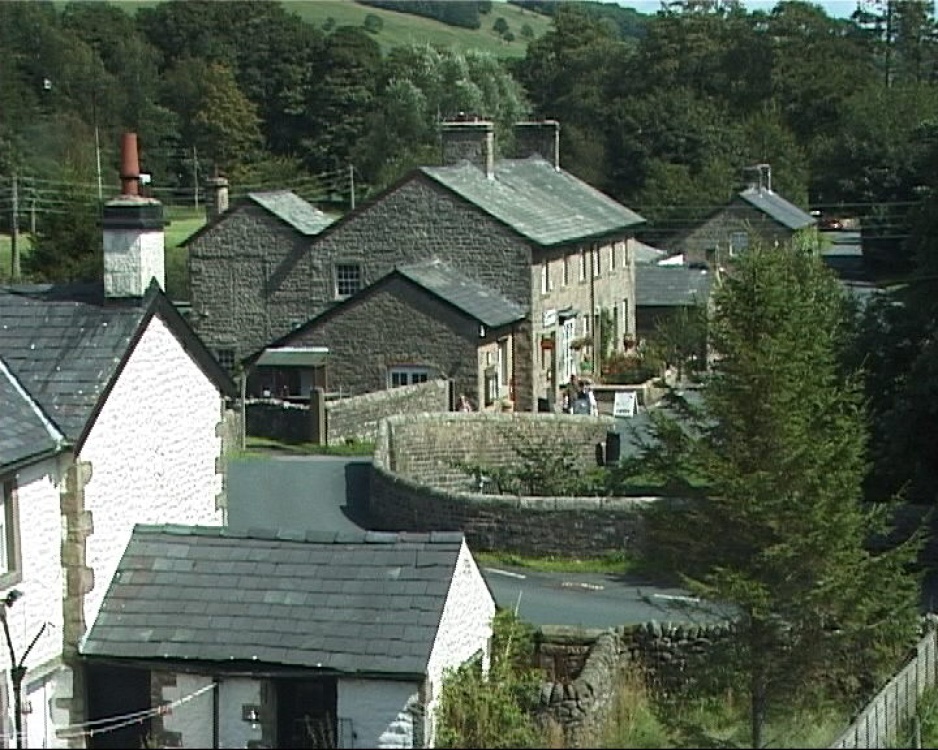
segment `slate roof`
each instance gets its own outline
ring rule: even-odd
[[[235,395],[236,389],[230,378],[211,356],[157,286],[151,286],[142,301],[103,303],[102,285],[25,285],[0,287],[0,356],[25,391],[54,426],[71,442],[80,441],[125,358],[152,315],[157,314],[186,342],[187,349],[224,393]]]
[[[335,220],[289,190],[268,191],[248,193],[248,198],[267,210],[302,234],[309,236],[316,235]]]
[[[816,224],[817,219],[774,192],[756,187],[750,187],[739,193],[739,197],[777,222],[793,231],[805,228]]]
[[[469,280],[448,266],[438,261],[400,266],[396,269],[398,273],[489,327],[495,328],[526,318],[526,312],[523,306],[507,299],[490,288]]]
[[[644,307],[670,307],[691,306],[708,298],[712,282],[712,275],[706,271],[685,266],[667,266],[642,264],[636,266],[636,305]]]
[[[634,255],[636,264],[651,263],[655,263],[667,257],[668,253],[665,251],[642,242],[636,241],[634,245]]]
[[[468,162],[452,166],[422,167],[421,172],[540,246],[551,246],[623,232],[645,221],[641,216],[568,173],[554,168],[548,161],[536,156],[528,158],[498,161],[495,166],[494,179],[490,179],[477,167]]]
[[[11,466],[41,455],[55,453],[64,443],[64,438],[45,417],[39,408],[18,382],[4,362],[0,358],[0,468]]]
[[[100,397],[116,372],[146,313],[144,306],[103,306],[65,299],[50,298],[43,287],[37,287],[24,293],[0,288],[0,355],[25,389],[60,430],[73,442],[80,437]]]
[[[215,662],[252,661],[260,664],[315,668],[346,673],[424,675],[464,536],[460,533],[407,534],[366,532],[343,534],[315,532],[239,532],[222,527],[137,526],[133,533],[94,624],[81,647],[83,655],[116,658],[191,660]]]

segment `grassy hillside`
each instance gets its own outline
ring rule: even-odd
[[[535,37],[539,37],[551,28],[552,22],[550,18],[498,1],[494,2],[492,12],[482,16],[482,26],[477,30],[452,27],[430,19],[360,5],[351,0],[281,0],[287,9],[321,29],[331,17],[335,26],[362,26],[366,16],[372,14],[382,19],[383,27],[374,37],[384,51],[403,44],[427,42],[448,47],[483,50],[504,57],[524,57],[528,41],[522,37],[521,30],[524,25],[530,26]],[[154,5],[161,0],[111,0],[112,3],[130,12],[142,7]],[[491,29],[498,17],[503,17],[515,38],[513,42],[506,42]]]

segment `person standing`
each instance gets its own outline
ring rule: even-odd
[[[457,411],[462,412],[470,412],[474,411],[472,404],[468,397],[464,394],[460,394],[457,405]]]

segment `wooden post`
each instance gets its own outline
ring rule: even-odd
[[[327,421],[325,405],[325,393],[323,388],[319,387],[314,387],[310,394],[310,441],[315,444],[324,445],[328,444],[327,425]]]

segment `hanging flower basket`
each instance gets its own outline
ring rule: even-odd
[[[587,348],[591,348],[593,344],[591,337],[587,336],[583,336],[575,339],[570,342],[570,349],[577,350]]]

